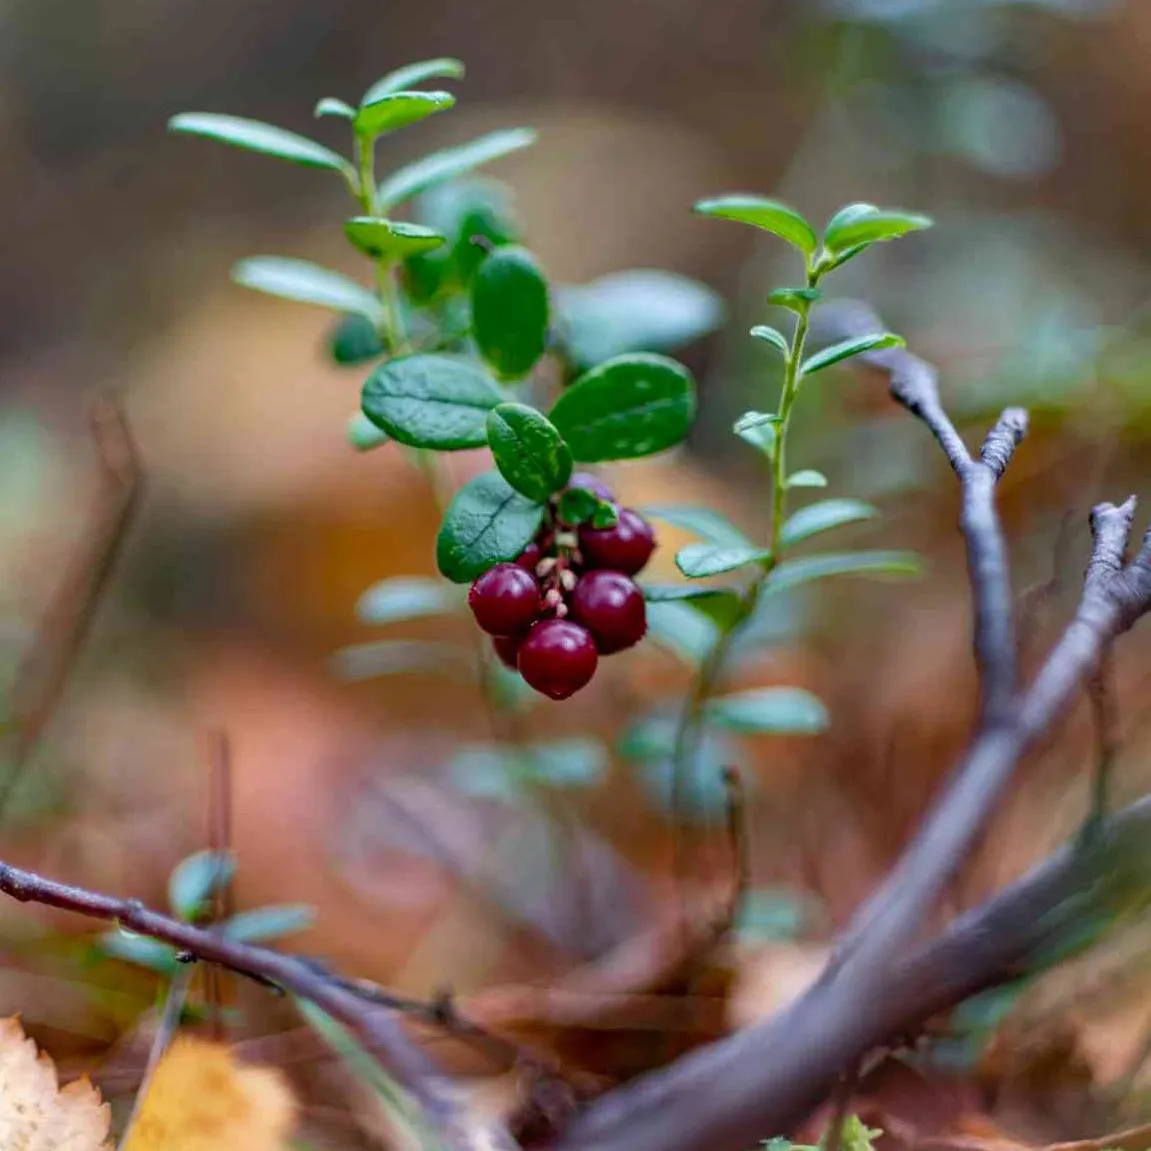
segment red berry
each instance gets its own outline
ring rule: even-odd
[[[541,549],[538,544],[533,542],[528,544],[516,561],[516,563],[534,576],[536,568],[542,557]]]
[[[521,636],[497,636],[492,639],[493,649],[502,663],[513,671],[517,670],[517,659]]]
[[[593,677],[598,661],[596,645],[589,631],[578,624],[561,619],[545,619],[534,625],[518,649],[518,668],[525,681],[537,691],[555,700],[566,699],[587,684]]]
[[[536,619],[542,608],[539,588],[534,577],[515,563],[499,563],[475,580],[469,592],[468,602],[479,626],[490,634],[498,636],[511,635],[524,630]]]
[[[592,492],[601,499],[609,502],[614,500],[614,496],[610,488],[600,479],[588,472],[577,472],[572,474],[567,486],[571,488],[581,488]]]
[[[592,570],[581,577],[570,598],[571,615],[591,632],[600,654],[607,655],[632,647],[643,637],[646,631],[646,608],[642,592],[629,577],[617,571],[605,570]]]
[[[585,567],[595,569],[608,569],[634,576],[644,567],[656,547],[654,532],[650,524],[633,509],[623,508],[618,511],[618,521],[612,528],[596,529],[586,525],[579,530],[579,545]]]

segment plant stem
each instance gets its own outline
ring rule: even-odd
[[[722,630],[714,646],[700,665],[686,700],[679,714],[673,746],[669,803],[673,826],[673,872],[686,920],[686,886],[688,881],[689,847],[684,834],[688,803],[692,796],[696,763],[702,735],[706,707],[724,670],[734,642],[754,614],[766,581],[781,558],[781,534],[787,510],[786,438],[801,377],[800,372],[810,324],[810,304],[805,301],[798,316],[786,359],[772,455],[772,490],[770,536],[770,553],[761,565],[761,575],[744,592],[737,612]],[[817,264],[809,262],[806,271],[806,287],[814,288],[822,272]]]

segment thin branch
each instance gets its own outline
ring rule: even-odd
[[[6,774],[0,786],[0,818],[4,814],[21,779],[30,756],[56,708],[76,654],[83,643],[137,507],[142,486],[140,459],[124,413],[115,396],[97,399],[88,415],[100,471],[94,509],[83,537],[40,618],[29,650],[17,669],[9,701],[14,728],[6,749]]]

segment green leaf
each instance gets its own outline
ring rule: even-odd
[[[650,505],[639,509],[644,516],[661,520],[683,530],[691,532],[708,543],[731,546],[752,546],[750,541],[738,528],[717,512],[700,505]]]
[[[458,490],[448,508],[437,538],[437,563],[441,573],[455,583],[470,582],[497,563],[514,561],[535,535],[543,519],[544,507],[516,492],[498,472],[490,471],[475,478]]]
[[[316,917],[314,908],[304,904],[283,904],[265,906],[238,913],[221,925],[221,932],[227,938],[248,943],[263,943],[307,930],[314,925]]]
[[[98,945],[101,951],[109,957],[143,966],[166,976],[171,976],[183,966],[176,959],[176,950],[168,944],[120,928],[102,934],[99,938]]]
[[[200,851],[184,859],[175,867],[169,879],[168,892],[169,903],[176,916],[187,921],[194,921],[202,916],[211,897],[216,893],[226,887],[233,877],[236,869],[235,859],[230,852]]]
[[[550,318],[550,311],[547,280],[535,256],[520,245],[507,245],[494,250],[483,261],[476,273],[472,288],[472,316],[473,336],[480,353],[503,379],[513,379],[525,375],[542,356],[546,348]]]
[[[352,244],[367,255],[392,261],[398,261],[439,247],[445,243],[446,238],[438,232],[420,225],[374,217],[355,217],[346,221],[344,227],[345,234]]]
[[[632,269],[603,276],[586,284],[563,286],[557,290],[557,305],[562,318],[562,339],[571,361],[582,370],[611,357],[631,352],[671,352],[717,329],[726,312],[721,297],[707,286],[682,275],[654,269]]]
[[[787,488],[823,488],[827,486],[828,482],[826,477],[823,473],[813,469],[805,469],[792,474],[787,479]]]
[[[361,595],[356,605],[356,616],[362,623],[378,626],[419,618],[456,612],[463,606],[457,589],[431,577],[411,576],[385,579],[369,588]]]
[[[258,256],[241,261],[233,268],[232,279],[239,285],[277,297],[345,312],[359,313],[377,324],[383,321],[383,307],[369,290],[344,275],[300,259],[271,256]]]
[[[735,434],[769,458],[773,458],[777,438],[776,427],[781,420],[777,414],[752,411],[747,411],[732,425]]]
[[[700,201],[692,209],[698,214],[737,221],[763,229],[787,241],[809,256],[818,245],[818,239],[810,224],[795,210],[778,201],[752,195],[736,194]]]
[[[362,412],[356,412],[349,420],[347,428],[347,438],[350,445],[358,452],[367,452],[390,442],[390,437],[383,431],[370,422]]]
[[[889,576],[896,578],[915,578],[923,572],[922,559],[914,553],[887,551],[863,551],[847,553],[833,553],[782,561],[771,573],[766,582],[766,591],[771,592],[782,591],[807,582],[832,576],[849,574]]]
[[[879,511],[873,506],[860,500],[844,498],[834,498],[820,501],[798,510],[784,523],[780,533],[780,542],[783,547],[789,547],[816,534],[847,524],[875,517]]]
[[[782,287],[769,292],[767,299],[768,304],[782,307],[800,315],[806,314],[812,304],[822,299],[821,289],[808,287]]]
[[[441,675],[464,682],[471,682],[474,675],[474,666],[470,653],[465,649],[449,643],[411,640],[385,640],[346,646],[336,651],[331,658],[332,671],[345,682],[357,682],[382,676],[409,674]]]
[[[801,376],[808,376],[849,358],[871,350],[904,346],[905,342],[902,337],[891,333],[877,333],[845,340],[821,350],[810,357],[804,362],[800,370]]]
[[[607,529],[615,526],[619,517],[617,508],[609,502],[604,500],[599,500],[598,505],[591,515],[591,526],[596,529],[601,530]]]
[[[433,186],[455,178],[489,162],[496,160],[535,143],[538,134],[532,129],[517,128],[497,130],[464,144],[432,153],[394,172],[379,185],[378,201],[384,211]]]
[[[247,150],[287,160],[305,166],[335,170],[349,178],[354,179],[354,170],[347,160],[317,142],[280,128],[258,121],[228,115],[208,113],[182,113],[171,118],[167,126],[171,132],[204,137]]]
[[[770,557],[770,549],[759,548],[753,545],[734,545],[728,546],[701,543],[687,545],[678,552],[675,558],[676,565],[684,576],[690,579],[705,578],[735,570],[750,563],[763,561]]]
[[[353,366],[379,357],[385,350],[377,325],[365,315],[358,313],[349,313],[340,317],[332,329],[328,338],[328,351],[333,361],[340,366]]]
[[[790,354],[790,346],[785,336],[773,327],[765,325],[757,325],[750,329],[751,336],[775,347],[787,359]]]
[[[333,116],[351,121],[355,118],[356,110],[343,101],[332,97],[324,97],[315,105],[314,115],[317,119],[326,116]]]
[[[687,584],[669,585],[642,585],[641,590],[648,604],[684,602],[722,628],[727,628],[737,617],[742,609],[743,598],[736,588]]]
[[[910,232],[927,228],[933,224],[928,216],[894,209],[884,210],[868,204],[855,204],[843,209],[832,218],[825,231],[824,242],[828,249],[834,252],[841,252],[862,245],[898,238]]]
[[[362,139],[371,140],[424,119],[437,112],[449,109],[455,104],[455,97],[446,92],[405,91],[390,93],[360,107],[354,122],[355,131]]]
[[[671,602],[659,602],[647,604],[647,615],[648,635],[659,644],[682,658],[690,664],[698,665],[711,652],[719,638],[719,630],[714,622],[685,603]]]
[[[553,787],[587,787],[598,783],[607,771],[608,759],[606,748],[599,740],[591,737],[574,736],[553,739],[545,743],[536,743],[531,746],[530,753],[535,773]]]
[[[578,487],[570,487],[562,492],[557,503],[557,516],[567,526],[577,527],[591,520],[602,502],[596,494],[586,489]]]
[[[405,90],[432,79],[462,79],[465,74],[465,66],[459,59],[449,58],[435,58],[404,66],[388,73],[371,85],[361,100],[361,106],[371,104],[388,95]]]
[[[503,396],[495,384],[473,363],[461,357],[443,354],[418,353],[393,359],[377,367],[365,382],[362,393],[362,409],[368,418],[403,445],[448,451],[479,447],[487,442],[487,413],[501,403]]]
[[[571,455],[560,434],[548,420],[532,406],[518,403],[502,403],[489,413],[487,419],[487,439],[497,467],[509,485],[532,501],[542,503],[567,483],[572,471]]]
[[[677,362],[661,355],[637,352],[606,361],[582,375],[559,398],[549,415],[577,460],[591,462],[643,457],[670,448],[684,439],[695,415],[695,384],[689,371]]]
[[[816,734],[826,729],[829,719],[826,708],[818,698],[803,689],[788,687],[769,687],[712,699],[707,706],[706,714],[709,721],[727,729],[748,734]]]

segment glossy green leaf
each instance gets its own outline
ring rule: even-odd
[[[572,487],[562,491],[557,504],[557,516],[565,524],[574,528],[590,521],[602,502],[596,494],[586,489],[578,487]]]
[[[324,97],[316,104],[313,115],[317,118],[328,116],[335,117],[351,121],[356,117],[356,110],[344,101],[331,97]]]
[[[386,351],[377,324],[367,316],[360,313],[349,313],[340,317],[328,336],[328,352],[334,362],[342,366],[353,366],[378,358]]]
[[[806,377],[849,358],[865,352],[879,349],[904,346],[905,342],[902,337],[891,333],[877,333],[848,339],[821,350],[805,360],[801,368],[801,375]]]
[[[884,210],[868,204],[855,204],[843,209],[832,218],[825,232],[824,242],[832,252],[840,252],[862,245],[898,238],[910,232],[924,229],[932,225],[932,220],[924,215],[897,210]]]
[[[470,582],[496,563],[514,561],[533,539],[543,518],[544,506],[527,498],[513,489],[497,471],[490,471],[473,479],[457,492],[447,510],[437,538],[437,563],[441,574],[456,583]]]
[[[103,933],[98,939],[99,950],[109,957],[140,965],[166,976],[171,976],[181,969],[181,965],[176,959],[176,950],[169,945],[149,937],[136,934],[121,928]]]
[[[468,684],[474,679],[474,662],[469,650],[449,643],[414,640],[383,640],[345,646],[333,654],[330,661],[333,673],[346,682],[358,682],[384,676],[414,674],[442,676]]]
[[[722,515],[702,505],[649,505],[639,509],[645,517],[657,519],[694,534],[707,543],[730,546],[752,546],[746,535]]]
[[[367,255],[392,261],[398,261],[439,247],[445,243],[445,237],[432,229],[415,224],[375,217],[355,217],[346,221],[344,227],[345,234],[352,244]]]
[[[566,484],[572,473],[572,457],[558,431],[538,410],[528,405],[517,403],[503,403],[489,413],[487,419],[487,440],[498,469],[510,486],[531,500],[541,504]]]
[[[533,253],[518,245],[508,245],[494,249],[480,264],[472,285],[472,334],[481,355],[503,379],[514,379],[523,376],[536,364],[546,349],[550,319],[548,284],[542,269]]]
[[[726,313],[721,297],[708,286],[679,274],[653,269],[633,269],[610,274],[581,285],[562,286],[557,293],[557,306],[562,318],[562,337],[568,356],[582,370],[609,358],[631,352],[671,352],[717,329]]]
[[[825,488],[828,483],[826,476],[822,472],[812,469],[805,469],[792,474],[787,479],[787,488]]]
[[[793,513],[783,525],[780,534],[781,546],[788,547],[820,533],[837,527],[875,517],[879,511],[873,506],[860,500],[845,498],[832,498],[813,503]]]
[[[358,452],[367,452],[390,442],[390,437],[381,429],[372,424],[362,412],[356,412],[350,419],[347,426],[347,438],[350,445]]]
[[[419,618],[456,612],[463,606],[458,589],[434,578],[417,576],[402,576],[386,579],[367,589],[356,603],[356,616],[362,623],[378,626]]]
[[[396,205],[429,188],[467,173],[478,167],[530,146],[537,138],[537,132],[527,128],[497,130],[464,144],[432,153],[394,172],[379,185],[378,201],[384,211]]]
[[[419,353],[392,359],[375,369],[363,386],[362,407],[364,414],[393,438],[404,445],[447,451],[479,447],[487,442],[487,416],[504,398],[496,385],[472,362],[462,357],[443,354]]]
[[[305,137],[262,122],[228,115],[208,113],[182,113],[171,118],[168,125],[169,130],[177,133],[204,137],[247,150],[287,160],[305,166],[335,170],[350,178],[354,177],[352,166],[347,160],[320,144]]]
[[[424,119],[435,113],[449,109],[455,104],[455,97],[446,92],[405,91],[390,93],[360,107],[353,125],[358,136],[371,140]]]
[[[773,413],[750,411],[744,413],[733,425],[733,430],[737,436],[770,458],[774,455],[777,438],[776,428],[781,418]]]
[[[236,866],[234,857],[228,852],[200,851],[182,860],[171,873],[168,885],[169,903],[173,911],[179,918],[189,921],[197,920],[204,912],[212,896],[226,887],[235,874]]]
[[[735,570],[751,563],[760,562],[770,557],[770,549],[759,548],[753,545],[729,546],[700,543],[687,545],[678,552],[675,558],[676,565],[683,575],[690,579],[705,578]]]
[[[818,302],[822,297],[821,289],[808,287],[782,287],[769,292],[767,299],[767,304],[783,307],[797,314],[805,314],[809,309],[811,304]]]
[[[308,930],[314,925],[316,917],[315,909],[305,904],[281,904],[264,906],[241,912],[233,916],[222,925],[221,930],[225,937],[247,943],[264,943]]]
[[[341,274],[303,260],[285,257],[258,256],[241,261],[233,268],[232,279],[239,285],[277,297],[345,312],[359,313],[378,325],[383,319],[383,308],[375,296],[366,288]]]
[[[601,530],[614,527],[618,521],[619,516],[617,507],[608,501],[600,500],[591,517],[591,527]]]
[[[834,553],[782,561],[771,573],[766,582],[767,592],[777,592],[808,582],[837,575],[872,575],[896,578],[915,578],[923,572],[923,561],[916,553],[888,551],[862,551],[845,553]]]
[[[719,629],[713,621],[694,609],[686,603],[676,602],[648,603],[646,612],[649,637],[690,664],[698,665],[711,652],[719,638]]]
[[[460,60],[452,58],[434,58],[404,66],[389,72],[371,85],[362,98],[361,106],[371,104],[391,94],[412,88],[431,79],[462,79],[465,74],[465,66]]]
[[[676,361],[657,354],[635,353],[610,359],[587,372],[566,389],[549,414],[577,461],[592,462],[642,457],[673,447],[685,438],[695,415],[695,384],[690,372]]]
[[[792,687],[769,687],[716,698],[707,704],[706,715],[709,721],[727,729],[747,734],[816,734],[826,729],[829,719],[826,708],[820,700],[808,691]]]
[[[786,337],[775,328],[767,325],[757,325],[750,329],[751,336],[773,346],[782,354],[785,359],[790,355],[790,346]]]
[[[698,202],[693,209],[697,214],[741,222],[767,231],[785,240],[810,256],[818,245],[818,239],[810,224],[795,210],[778,201],[752,195],[734,194]]]
[[[685,603],[717,625],[726,628],[737,618],[742,609],[743,597],[737,588],[693,584],[677,584],[673,585],[641,585],[641,590],[648,604]]]

